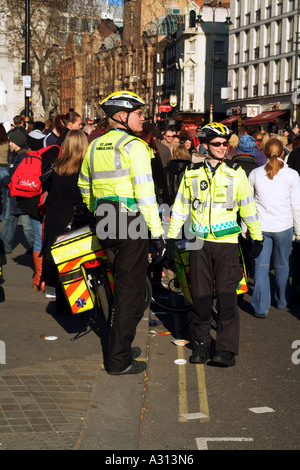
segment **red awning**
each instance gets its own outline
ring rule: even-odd
[[[225,125],[229,125],[232,124],[232,123],[237,121],[240,117],[240,115],[232,115],[225,119],[226,120],[221,121],[221,123]],[[246,116],[244,115],[241,117],[243,118]]]
[[[264,112],[252,118],[247,119],[244,123],[245,125],[260,124],[271,122],[274,122],[276,118],[288,112],[286,111],[270,111],[268,112]]]

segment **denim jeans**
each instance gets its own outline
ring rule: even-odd
[[[254,260],[254,290],[251,298],[251,302],[256,315],[267,315],[271,302],[270,277],[269,279],[270,264],[272,252],[274,256],[275,284],[275,296],[276,308],[286,308],[289,285],[289,256],[292,248],[293,228],[280,232],[263,232],[264,240],[262,253]]]
[[[5,184],[5,186],[3,186],[1,190],[2,192],[2,203],[3,205],[2,210],[2,214],[0,214],[0,217],[4,218],[5,211],[7,198],[8,192],[8,188]],[[6,167],[1,167],[0,165],[0,183],[3,177],[4,178],[7,174],[8,176],[8,168]]]
[[[42,222],[32,217],[30,217],[31,224],[34,232],[34,236],[33,251],[36,252],[40,252],[42,247]]]
[[[20,216],[23,227],[23,231],[27,241],[30,247],[32,247],[34,242],[34,233],[29,215],[22,215],[18,216],[10,214],[10,199],[8,196],[4,217],[2,223],[2,229],[0,234],[0,238],[3,243],[5,251],[11,252],[13,248],[13,241],[17,227],[18,223],[18,219]]]

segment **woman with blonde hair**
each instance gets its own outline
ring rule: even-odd
[[[55,267],[53,264],[51,256],[51,247],[58,236],[64,233],[67,226],[72,219],[74,214],[74,208],[83,202],[77,183],[81,165],[88,147],[87,137],[82,130],[70,130],[67,134],[62,146],[61,156],[56,160],[54,168],[48,188],[47,207],[45,214],[44,237],[41,253],[47,262],[47,271],[45,293],[45,298],[56,298],[56,289],[58,286],[58,281]]]
[[[289,167],[282,159],[284,154],[284,146],[278,138],[272,138],[267,141],[264,150],[267,160],[266,164],[253,170],[248,177],[251,186],[264,239],[263,249],[261,253],[254,261],[254,288],[251,301],[256,317],[265,318],[268,313],[271,303],[271,298],[269,274],[271,255],[274,254],[275,284],[275,300],[277,309],[284,309],[287,305],[289,294],[289,256],[292,248],[293,234],[300,239],[300,178],[297,172]]]

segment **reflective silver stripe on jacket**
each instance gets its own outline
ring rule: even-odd
[[[133,184],[140,184],[149,182],[153,181],[152,174],[145,174],[143,175],[138,175],[132,178],[132,180]]]
[[[258,216],[259,215],[255,214],[254,215],[243,217],[243,221],[247,224],[247,223],[256,222],[258,220]]]
[[[183,203],[184,204],[190,205],[189,204],[191,203],[191,199],[188,198],[184,196],[183,195],[182,193],[178,192],[176,196],[176,199]]]
[[[188,218],[188,214],[181,214],[172,210],[172,218],[180,220],[186,220]]]
[[[156,196],[150,196],[148,197],[136,199],[138,206],[145,206],[152,205],[157,203]]]
[[[95,139],[93,142],[90,154],[90,166],[91,170],[92,180],[97,179],[102,179],[115,178],[122,177],[130,175],[130,168],[122,169],[120,147],[123,142],[128,138],[128,134],[124,134],[117,142],[114,149],[114,161],[115,169],[113,170],[99,171],[95,171],[95,150],[97,143],[99,139]]]

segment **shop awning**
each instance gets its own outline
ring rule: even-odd
[[[229,125],[237,121],[240,117],[240,115],[234,115],[230,116],[224,120],[221,121],[221,123],[225,125]],[[243,118],[246,116],[244,115],[241,117]]]
[[[286,111],[271,111],[267,112],[264,112],[252,118],[247,119],[244,123],[246,125],[261,124],[275,121],[275,119],[284,114],[288,112]]]

